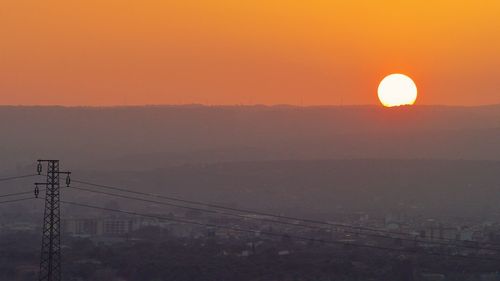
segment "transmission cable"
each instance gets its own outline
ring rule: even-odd
[[[359,230],[375,232],[401,236],[414,237],[409,234],[367,227],[350,225],[323,221],[305,218],[301,218],[283,215],[279,215],[265,212],[224,206],[215,204],[192,200],[185,199],[169,196],[159,194],[136,191],[121,187],[101,184],[75,179],[73,179],[73,182],[95,187],[113,190],[139,195],[152,197],[179,202],[211,208],[242,213],[249,213],[257,215],[289,220],[306,222],[307,223],[319,224],[342,228],[347,228]],[[457,242],[453,239],[441,238],[434,238],[437,240],[452,242]],[[492,243],[488,244],[497,245]]]
[[[205,209],[171,203],[152,200],[130,196],[119,194],[95,190],[79,187],[72,186],[66,190],[79,190],[87,192],[99,194],[133,200],[179,208],[207,213],[216,214],[227,216],[231,216],[243,219],[248,219],[292,226],[306,228],[329,231],[333,229],[319,226],[302,224],[293,222],[283,221],[265,218],[261,218],[243,215],[241,214],[231,213],[215,210]],[[373,233],[367,233],[343,230],[342,233],[354,234],[356,235],[390,239],[397,241],[405,241],[413,243],[421,243],[445,246],[453,246],[461,248],[477,249],[495,251],[500,251],[500,249],[487,247],[482,247],[470,245],[462,245],[455,243],[448,243],[436,241],[419,240],[418,238],[413,239],[394,237],[386,235]],[[337,231],[335,232],[339,233],[341,232]]]
[[[283,233],[279,233],[242,228],[229,226],[225,226],[216,224],[199,222],[181,219],[172,218],[127,210],[104,207],[81,203],[63,200],[61,200],[60,203],[89,208],[138,216],[152,218],[160,220],[201,226],[209,228],[213,228],[224,229],[239,232],[251,233],[257,235],[262,235],[278,237],[282,237],[286,234],[289,238],[305,241],[340,245],[374,249],[388,251],[405,252],[415,254],[419,254],[435,256],[441,256],[457,258],[500,261],[500,259],[496,258],[464,255],[455,255],[440,253],[418,252],[414,250],[401,248],[394,248],[379,246],[354,243],[330,240],[327,240],[295,235],[291,235]]]
[[[37,174],[26,174],[28,175],[13,176],[0,178],[0,182],[8,181],[13,180],[19,179],[32,177],[37,176],[39,175]]]
[[[28,197],[26,198],[13,199],[11,200],[0,201],[0,204],[9,203],[24,201],[25,201],[33,199],[37,199],[34,197]]]

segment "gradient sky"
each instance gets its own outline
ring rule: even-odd
[[[181,0],[115,0],[46,0],[7,0],[0,2],[0,104],[120,105],[201,103],[206,104],[287,104],[310,105],[351,104],[378,104],[376,89],[379,81],[387,74],[395,72],[405,73],[414,79],[419,89],[418,104],[474,105],[500,103],[500,0],[465,1],[447,0],[426,1],[380,0],[325,1],[279,0]]]

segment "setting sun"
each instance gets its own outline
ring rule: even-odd
[[[392,74],[385,77],[380,83],[378,89],[378,96],[380,101],[384,106],[389,107],[405,105],[411,105],[415,103],[417,96],[417,88],[415,84],[411,78],[405,75],[401,74]]]

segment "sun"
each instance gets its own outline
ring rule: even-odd
[[[415,84],[411,78],[403,74],[390,74],[383,79],[380,83],[378,87],[378,96],[381,103],[386,107],[390,107],[406,105],[413,105],[417,98],[417,88]]]

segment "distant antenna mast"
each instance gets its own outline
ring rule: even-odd
[[[42,234],[42,239],[40,263],[39,281],[60,281],[61,279],[60,223],[60,189],[59,174],[67,174],[66,184],[69,188],[70,180],[70,172],[59,172],[59,160],[38,160],[37,169],[37,173],[40,175],[43,169],[42,165],[43,161],[47,163],[47,175],[46,182],[39,182],[35,183],[35,196],[38,197],[39,191],[39,186],[42,185],[46,187],[45,203],[44,218]]]

